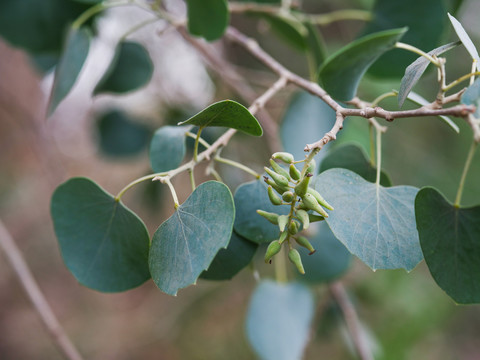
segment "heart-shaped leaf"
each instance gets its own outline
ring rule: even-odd
[[[126,41],[121,41],[117,46],[115,50],[114,56],[108,68],[100,80],[95,87],[93,94],[107,93],[122,94],[135,90],[147,84],[151,79],[153,72],[153,64],[147,51],[142,45],[136,42]]]
[[[326,222],[320,222],[314,235],[309,240],[317,252],[310,255],[308,250],[304,248],[298,249],[301,254],[303,264],[305,271],[305,275],[298,275],[299,280],[305,281],[309,283],[320,283],[329,282],[337,278],[347,271],[350,266],[352,258],[351,254],[339,240],[333,235]]]
[[[448,14],[451,23],[457,35],[462,43],[465,47],[472,58],[472,59],[476,60],[477,71],[480,71],[480,58],[477,50],[475,46],[467,33],[459,21],[454,17],[450,14]]]
[[[187,120],[179,123],[178,125],[182,125],[186,124],[191,125],[195,125],[201,127],[214,126],[227,127],[239,130],[253,136],[261,136],[263,131],[257,119],[242,105],[237,102],[230,100],[224,100],[211,105]]]
[[[276,206],[271,203],[268,196],[266,184],[260,179],[240,185],[237,189],[234,197],[235,201],[236,215],[234,226],[235,230],[238,234],[251,241],[258,244],[271,241],[278,238],[279,234],[279,227],[271,223],[255,211],[259,209],[265,211],[284,215],[289,213],[289,206]]]
[[[80,283],[93,289],[104,292],[115,292],[124,291],[138,286],[150,278],[148,266],[149,236],[146,227],[138,216],[91,180],[84,178],[72,178],[58,187],[52,197],[51,212],[55,230],[65,264]]]
[[[428,59],[423,56],[421,56],[418,58],[406,68],[404,76],[403,76],[398,94],[398,103],[399,107],[402,107],[404,102],[414,86],[418,81],[421,77],[427,68],[430,63]],[[451,43],[441,46],[427,53],[432,56],[434,55],[438,56],[452,49],[460,44],[460,42],[451,42]]]
[[[408,30],[405,28],[401,28],[377,32],[360,38],[347,45],[326,59],[319,71],[319,82],[330,95],[337,100],[346,101],[351,100],[356,94],[359,83],[368,68],[385,52],[393,48],[395,44],[404,34]]]
[[[202,273],[200,277],[201,278],[209,280],[228,280],[234,277],[236,274],[250,263],[258,247],[258,245],[239,236],[236,232],[232,232],[232,236],[229,244],[226,249],[220,249],[207,270]]]
[[[436,189],[427,187],[420,190],[415,201],[415,212],[420,241],[426,263],[436,283],[452,298],[458,303],[467,304],[480,302],[480,206],[468,208],[458,208],[449,203]]]
[[[283,284],[271,281],[262,281],[255,290],[252,297],[247,311],[246,328],[247,336],[250,343],[261,360],[288,360],[301,359],[306,346],[310,337],[310,326],[314,313],[314,303],[312,294],[306,286],[296,283]],[[288,334],[288,341],[285,340],[285,334]]]
[[[446,21],[445,16],[446,10],[444,1],[432,0],[404,0],[400,1],[382,0],[376,0],[373,9],[372,21],[367,24],[361,36],[385,30],[403,27],[407,27],[408,31],[402,39],[403,42],[414,46],[420,49],[430,49],[439,45],[446,26]],[[395,49],[383,55],[372,65],[368,71],[369,74],[380,78],[391,77],[402,77],[407,66],[414,61],[416,55],[410,52],[399,49]]]
[[[463,94],[461,98],[461,103],[465,104],[466,105],[472,105],[476,106],[476,111],[474,115],[477,119],[480,119],[480,78],[478,78],[472,85],[468,87],[466,91]]]
[[[346,144],[335,148],[324,158],[320,165],[319,173],[332,168],[344,168],[352,171],[359,175],[369,182],[376,182],[376,167],[372,166],[363,148],[353,144]],[[388,187],[392,185],[390,178],[385,172],[381,171],[380,185]]]
[[[178,167],[183,160],[186,152],[186,138],[185,133],[191,129],[191,126],[163,126],[156,131],[152,139],[150,147],[150,160],[151,166],[154,172],[164,172]]]
[[[226,0],[186,0],[187,4],[188,29],[191,34],[205,38],[208,41],[213,41],[219,39],[225,31],[229,23],[229,14],[227,2]]]
[[[55,76],[52,91],[50,97],[48,108],[48,115],[52,114],[60,103],[68,94],[74,85],[86,59],[89,51],[90,41],[91,35],[89,30],[85,28],[81,28],[79,29],[72,29],[68,36],[64,51],[58,64],[55,72]]]
[[[355,255],[374,270],[403,268],[410,272],[422,259],[422,255],[415,223],[414,200],[419,189],[409,186],[398,186],[386,188],[366,181],[358,175],[346,169],[330,169],[320,174],[315,183],[316,188],[335,209],[326,220],[336,237]]]
[[[178,290],[194,283],[202,272],[207,269],[219,250],[228,246],[231,237],[235,211],[233,198],[228,188],[222,183],[214,181],[209,181],[198,186],[182,205],[177,208],[174,214],[159,227],[153,236],[149,259],[150,272],[155,283],[162,291],[170,295],[176,295]]]

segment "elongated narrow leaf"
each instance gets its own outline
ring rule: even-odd
[[[208,41],[213,41],[219,39],[225,31],[229,23],[229,14],[227,2],[226,0],[186,0],[187,4],[188,22],[188,29],[191,34],[205,38]]]
[[[359,175],[369,182],[376,182],[376,167],[372,166],[364,150],[360,147],[354,144],[345,144],[333,149],[323,160],[320,165],[320,172],[322,172],[332,168],[344,168],[352,171]],[[390,178],[385,172],[381,171],[380,184],[385,187],[390,187],[392,184]]]
[[[302,160],[305,156],[304,148],[307,143],[312,143],[319,140],[331,129],[335,122],[335,111],[319,98],[306,92],[299,92],[293,97],[288,106],[281,125],[280,132],[283,148],[287,151],[293,154],[296,160]],[[324,156],[330,144],[327,144],[315,159],[318,161]]]
[[[284,215],[289,213],[289,206],[276,206],[271,203],[268,197],[266,184],[260,179],[240,185],[237,189],[234,197],[235,201],[236,215],[234,226],[235,230],[238,234],[251,241],[258,244],[271,241],[278,238],[279,234],[279,227],[271,223],[263,217],[258,214],[256,210],[261,210]]]
[[[414,200],[419,189],[409,186],[398,186],[386,188],[368,182],[353,172],[343,169],[330,169],[320,174],[315,183],[316,188],[335,209],[326,220],[335,236],[355,255],[374,270],[403,268],[410,272],[422,259],[422,255],[415,223]]]
[[[319,82],[330,95],[337,100],[346,101],[351,100],[356,94],[359,83],[364,74],[374,61],[387,51],[393,48],[395,44],[403,36],[407,29],[403,28],[400,29],[387,30],[365,36],[347,45],[326,59],[319,71]]]
[[[263,130],[255,117],[242,105],[237,102],[230,100],[224,100],[211,105],[187,120],[179,123],[178,125],[182,125],[186,124],[191,125],[195,125],[200,127],[213,126],[227,127],[239,130],[253,136],[260,136],[263,134]]]
[[[64,51],[55,72],[55,77],[48,107],[48,115],[52,114],[63,99],[68,95],[76,81],[86,59],[88,54],[90,43],[90,30],[83,28],[78,29],[72,29],[68,37]]]
[[[227,248],[231,237],[235,211],[232,195],[227,187],[222,182],[210,181],[200,185],[187,199],[183,204],[176,209],[175,213],[158,228],[153,237],[149,258],[150,271],[155,284],[164,292],[170,295],[176,295],[178,290],[195,283],[202,272],[207,269],[218,252],[222,248]]]
[[[461,103],[468,105],[472,105],[476,106],[476,111],[474,116],[478,119],[480,119],[480,78],[478,78],[471,86],[467,88],[467,89],[462,96],[461,101]]]
[[[262,281],[254,292],[249,305],[246,322],[246,329],[248,340],[261,360],[300,360],[310,337],[310,326],[314,313],[314,307],[313,296],[307,287],[297,283],[282,284],[271,281]],[[288,341],[285,339],[288,333]]]
[[[191,129],[191,126],[163,126],[156,131],[152,139],[150,147],[150,160],[151,166],[154,172],[163,172],[177,168],[183,161],[186,151],[186,140],[185,133]]]
[[[446,20],[445,16],[446,10],[444,1],[432,0],[404,0],[400,1],[382,0],[376,0],[372,10],[373,14],[371,22],[367,23],[362,35],[370,34],[385,30],[403,27],[407,27],[408,31],[401,41],[423,50],[431,49],[439,45],[446,26]],[[391,77],[402,77],[407,66],[415,60],[416,56],[414,53],[399,49],[395,49],[383,55],[372,65],[368,71],[369,74],[380,78]]]
[[[96,95],[102,93],[124,94],[137,89],[147,84],[151,79],[153,72],[153,64],[147,51],[141,44],[129,41],[122,41],[116,47],[114,56],[108,68],[95,87],[93,94]]]
[[[229,244],[226,249],[220,249],[207,270],[202,273],[200,277],[209,280],[228,280],[234,277],[238,272],[244,268],[251,262],[254,255],[257,250],[258,245],[239,236],[236,232],[232,232],[232,236]]]
[[[457,35],[469,53],[472,58],[477,61],[476,63],[477,67],[477,71],[480,71],[480,58],[477,50],[475,46],[467,33],[459,21],[454,17],[450,14],[448,14],[451,23],[454,28]]]
[[[418,105],[424,106],[429,104],[429,102],[424,98],[418,94],[414,92],[410,92],[408,96],[407,95],[407,99]],[[442,115],[437,116],[442,120],[451,128],[456,132],[459,133],[460,129],[449,117]]]
[[[91,180],[84,178],[72,178],[58,187],[53,194],[51,205],[51,212],[56,235],[60,245],[61,253],[67,267],[81,284],[96,290],[104,292],[115,292],[124,291],[138,286],[150,278],[148,266],[149,236],[146,228],[142,221],[131,211]]]
[[[402,79],[398,95],[398,103],[399,107],[402,107],[405,100],[412,89],[421,77],[427,68],[430,63],[430,61],[421,55],[419,58],[418,58],[405,69],[405,74]],[[432,56],[434,55],[438,56],[452,49],[460,44],[460,42],[454,42],[441,46],[427,53]]]
[[[426,263],[436,283],[451,297],[458,303],[467,304],[480,302],[480,206],[468,208],[459,208],[452,205],[434,188],[422,188],[417,195],[415,202],[416,221],[422,249]]]

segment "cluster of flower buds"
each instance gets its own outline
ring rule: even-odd
[[[264,180],[268,185],[268,195],[272,205],[290,205],[290,212],[287,216],[261,210],[257,210],[258,213],[272,223],[279,226],[280,234],[278,239],[271,242],[268,247],[265,256],[265,262],[269,263],[275,255],[279,253],[283,243],[287,243],[289,248],[288,258],[297,268],[300,273],[305,273],[299,252],[293,246],[293,241],[309,250],[311,255],[316,251],[307,238],[296,234],[302,229],[308,229],[310,223],[323,220],[329,216],[325,209],[334,210],[317,191],[309,186],[311,178],[315,170],[315,163],[313,159],[304,165],[304,169],[300,172],[295,165],[294,156],[286,152],[278,152],[273,154],[270,160],[271,168],[265,167],[265,171],[270,177],[264,176]],[[282,162],[288,166],[287,170],[274,160]]]

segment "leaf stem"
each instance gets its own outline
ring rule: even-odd
[[[211,145],[206,141],[202,138],[200,136],[199,141],[199,143],[203,146],[208,149]],[[194,139],[198,138],[197,137],[197,135],[191,132],[187,131],[185,134],[190,137]]]
[[[475,141],[472,141],[472,144],[468,153],[460,181],[456,197],[454,206],[458,208],[460,207],[460,204],[464,187],[465,181],[476,149],[476,146],[479,144]]]
[[[195,141],[194,147],[193,160],[196,164],[198,161],[198,153],[199,141],[203,127],[199,127],[199,129],[196,136]]]
[[[138,24],[134,26],[126,32],[124,33],[120,39],[120,41],[122,41],[129,36],[135,32],[146,26],[162,19],[159,18],[157,17],[149,19],[143,21]]]
[[[347,20],[351,20],[368,21],[372,19],[372,15],[370,11],[361,10],[353,9],[347,9],[343,10],[339,10],[328,13],[322,14],[309,14],[298,16],[302,20],[308,20],[313,24],[318,25],[325,26],[337,21]],[[297,16],[297,14],[294,15]]]
[[[376,164],[377,168],[376,175],[376,183],[377,189],[380,184],[381,166],[381,135],[382,133],[380,129],[376,128],[376,155],[377,159]]]
[[[194,168],[192,167],[193,168],[189,168],[188,171],[190,179],[190,181],[192,186],[192,190],[193,192],[196,188],[196,185],[194,173]]]
[[[417,54],[426,58],[427,59],[433,64],[438,67],[440,65],[437,59],[433,58],[432,56],[425,52],[411,45],[405,43],[399,42],[398,41],[395,45],[396,48],[403,49]]]
[[[288,280],[287,273],[286,269],[285,248],[286,247],[282,246],[280,251],[275,257],[274,263],[275,277],[277,282],[282,283],[286,283]]]
[[[95,5],[89,8],[78,17],[72,24],[72,29],[77,29],[81,27],[84,23],[90,19],[90,18],[98,13],[110,8],[123,6],[132,5],[131,1],[121,1],[123,2],[118,2],[106,3],[102,2]]]
[[[375,166],[375,146],[374,131],[374,127],[372,123],[370,121],[369,124],[369,128],[370,156],[370,164],[373,166]]]
[[[371,107],[375,107],[376,106],[383,100],[390,97],[394,97],[398,96],[398,92],[393,91],[386,93],[382,94],[375,99],[371,104]]]
[[[228,159],[220,157],[221,156],[215,156],[214,160],[240,169],[250,174],[256,178],[257,179],[258,179],[262,176],[255,171],[247,166],[233,160]]]
[[[160,181],[168,186],[172,196],[174,202],[174,206],[176,210],[179,206],[179,201],[174,187],[172,183],[171,182],[169,177],[165,177],[160,180]]]
[[[444,87],[442,90],[445,92],[449,90],[457,85],[462,82],[469,79],[474,81],[474,77],[480,75],[480,71],[476,71],[462,76]]]
[[[127,185],[115,196],[115,200],[120,202],[122,195],[123,197],[124,193],[135,185],[144,181],[152,179],[156,177],[156,176],[160,176],[164,173],[158,173],[154,174],[150,174],[143,177],[137,179],[131,182]]]

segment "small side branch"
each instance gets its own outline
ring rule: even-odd
[[[321,150],[327,143],[333,140],[335,140],[338,133],[343,127],[343,124],[345,117],[341,112],[337,112],[336,117],[336,121],[334,125],[331,130],[324,135],[323,138],[316,142],[311,144],[307,144],[304,149],[305,152],[309,152],[315,149]]]
[[[14,240],[4,225],[0,220],[0,246],[4,251],[15,273],[47,330],[53,341],[66,358],[70,360],[82,360],[82,357],[68,337],[56,317],[44,296],[34,278]]]

